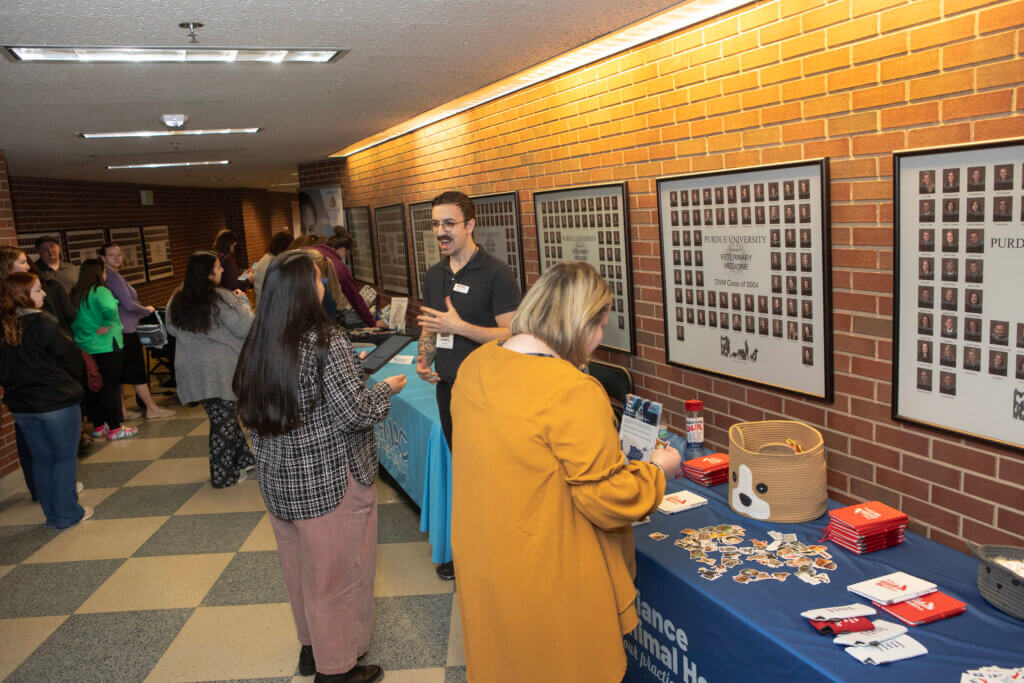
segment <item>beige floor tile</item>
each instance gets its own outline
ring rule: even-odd
[[[89,457],[88,463],[120,462],[147,460],[156,460],[179,441],[181,437],[160,437],[158,438],[140,438],[119,440],[111,442],[93,455]]]
[[[450,621],[450,631],[448,641],[448,648],[446,658],[446,666],[465,666],[461,620],[458,607],[458,596],[457,592],[452,601],[452,611]]]
[[[277,546],[268,514],[263,517],[240,548],[240,552],[271,551],[277,551]]]
[[[67,615],[58,616],[0,619],[0,680],[4,679],[12,672],[67,619]]]
[[[401,494],[390,485],[378,477],[375,481],[377,500],[378,504],[394,503],[404,499]]]
[[[205,421],[190,432],[189,432],[188,436],[205,436],[209,435],[210,429],[209,421]]]
[[[12,506],[0,514],[0,526],[45,524],[45,518],[40,503],[26,499]],[[79,496],[79,503],[84,506],[95,507],[118,489],[116,488],[102,488],[98,489],[86,489]]]
[[[163,516],[102,520],[88,520],[65,531],[30,556],[25,562],[32,563],[78,561],[130,557],[169,517]]]
[[[171,484],[196,483],[208,481],[210,474],[209,458],[170,458],[162,460],[156,460],[127,482],[124,486],[166,485]]]
[[[251,472],[248,479],[234,486],[218,489],[214,489],[209,482],[202,487],[175,513],[180,515],[189,514],[209,514],[234,512],[265,511],[266,508],[256,481]]]
[[[7,573],[17,565],[0,565],[0,579]]]
[[[377,545],[377,565],[374,592],[377,597],[449,593],[453,592],[455,582],[443,581],[436,576],[435,567],[431,560],[431,546],[425,542],[418,543],[386,543]]]
[[[197,608],[148,677],[146,681],[191,681],[216,679],[261,678],[291,676],[295,671],[298,646],[291,610],[287,603],[243,606]]]
[[[444,668],[425,668],[422,669],[387,670],[385,673],[385,680],[389,683],[444,683],[446,678],[446,672]]]
[[[86,601],[76,613],[87,613],[185,608],[198,606],[233,557],[234,553],[184,555],[130,558],[115,571]]]

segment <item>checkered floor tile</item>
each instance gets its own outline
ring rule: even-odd
[[[83,504],[95,507],[94,518],[63,532],[45,528],[40,508],[22,492],[0,502],[0,681],[219,681],[226,680],[303,681],[296,671],[298,646],[269,521],[255,480],[217,491],[209,485],[206,417],[199,407],[174,406],[179,413],[172,418],[136,422],[140,432],[135,439],[97,445],[79,464]],[[379,480],[376,603],[373,644],[364,662],[381,664],[390,683],[425,683],[466,680],[453,583],[436,578],[425,533],[419,533],[418,509],[384,480]]]

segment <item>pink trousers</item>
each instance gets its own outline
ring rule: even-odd
[[[369,649],[374,615],[374,585],[377,537],[376,523],[377,517],[375,487],[362,485],[350,476],[347,490],[338,507],[330,513],[314,519],[289,521],[270,516],[299,641],[304,645],[312,645],[317,671],[323,674],[346,673],[356,665],[357,658]]]

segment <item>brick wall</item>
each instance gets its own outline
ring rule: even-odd
[[[674,429],[683,427],[682,399],[697,396],[705,401],[708,441],[716,448],[726,447],[728,426],[738,421],[782,417],[803,420],[823,430],[828,448],[830,495],[844,502],[878,498],[909,513],[914,530],[959,549],[968,540],[1024,545],[1024,459],[1019,452],[890,421],[893,295],[892,150],[1024,135],[1024,3],[1019,0],[767,0],[490,103],[350,157],[344,179],[347,206],[418,202],[452,186],[473,194],[518,191],[521,204],[528,282],[538,275],[532,191],[625,180],[629,190],[638,354],[601,353],[633,370],[640,392],[664,397]],[[836,399],[830,405],[665,364],[655,178],[660,176],[814,158],[830,156]]]
[[[16,236],[14,218],[12,207],[6,159],[4,151],[0,149],[0,245],[16,245]],[[0,478],[19,468],[14,432],[13,420],[5,406],[0,409]]]

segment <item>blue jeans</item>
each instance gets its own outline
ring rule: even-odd
[[[20,465],[28,489],[32,500],[37,502],[38,498],[32,474],[32,464],[33,464],[31,451],[19,425],[15,422],[16,444]]]
[[[85,510],[79,505],[76,488],[77,468],[77,449],[80,436],[81,410],[77,404],[60,410],[44,413],[12,413],[15,423],[19,426],[32,454],[32,473],[36,491],[46,518],[47,525],[61,529],[69,527],[81,520]]]

